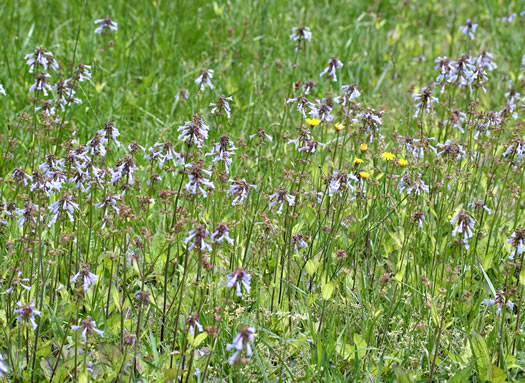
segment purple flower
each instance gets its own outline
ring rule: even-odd
[[[328,60],[328,65],[320,75],[320,77],[326,75],[334,81],[337,81],[336,69],[342,68],[343,67],[343,63],[337,58],[339,57],[334,56]]]
[[[185,244],[188,244],[191,240],[192,242],[188,247],[188,251],[192,251],[195,247],[201,251],[211,251],[212,247],[205,242],[206,238],[209,234],[209,231],[202,225],[200,225],[196,228],[191,230],[188,235],[184,241]]]
[[[26,63],[30,67],[29,72],[33,73],[35,66],[38,64],[42,66],[43,70],[47,70],[48,66],[50,66],[52,70],[57,71],[58,69],[58,64],[54,58],[53,53],[46,51],[42,48],[37,48],[34,53],[30,53],[25,55]]]
[[[242,292],[241,285],[245,289],[247,294],[251,293],[250,292],[251,286],[251,275],[247,273],[244,269],[236,268],[234,272],[229,273],[227,276],[227,287],[231,288],[235,287],[237,296],[242,297]]]
[[[113,31],[117,31],[118,29],[118,24],[114,21],[109,16],[103,19],[99,19],[95,20],[94,24],[100,24],[95,30],[94,32],[100,34],[106,30]]]
[[[31,302],[25,305],[24,306],[19,300],[16,305],[20,308],[13,311],[16,314],[20,314],[15,318],[19,321],[30,321],[34,331],[38,326],[35,321],[34,315],[41,316],[41,312],[33,308],[35,307],[34,302]]]
[[[86,339],[87,334],[94,332],[100,336],[104,336],[104,331],[100,330],[96,328],[96,322],[90,317],[88,317],[88,318],[82,321],[81,325],[74,325],[71,327],[72,331],[76,331],[77,330],[82,329],[82,331],[81,335],[83,339]]]
[[[234,241],[229,235],[229,230],[228,226],[224,223],[219,223],[216,228],[214,232],[211,236],[212,240],[218,243],[222,243],[223,240],[226,240],[229,244],[233,246],[234,242]]]
[[[229,359],[229,364],[233,365],[241,360],[240,355],[243,350],[245,351],[245,354],[248,360],[252,356],[253,352],[251,345],[254,340],[254,335],[256,331],[255,327],[248,327],[246,326],[239,332],[233,340],[232,343],[226,346],[226,351],[235,350],[235,352]]]
[[[465,35],[467,35],[473,40],[475,36],[474,35],[478,26],[478,25],[473,23],[469,18],[464,25],[459,27],[460,31]]]
[[[195,85],[196,84],[200,86],[200,90],[203,91],[206,87],[207,86],[211,89],[215,88],[211,80],[213,78],[214,70],[210,69],[204,69],[195,81]]]
[[[81,269],[78,273],[73,276],[72,280],[75,284],[81,276],[83,280],[83,288],[86,292],[90,285],[94,284],[98,280],[98,276],[90,272],[90,268],[88,264],[83,264]]]

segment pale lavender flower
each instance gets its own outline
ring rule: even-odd
[[[118,160],[116,164],[115,169],[110,169],[111,175],[112,175],[111,182],[112,184],[116,184],[121,178],[126,177],[128,185],[132,185],[134,180],[133,176],[136,169],[136,164],[131,156],[127,156]]]
[[[115,142],[115,143],[119,148],[120,146],[120,141],[119,143],[118,138],[120,135],[119,129],[115,128],[113,121],[109,121],[105,123],[104,128],[97,131],[98,132],[96,133],[105,138],[108,143],[110,139]]]
[[[234,339],[232,343],[226,346],[226,351],[235,350],[235,352],[229,359],[229,364],[233,365],[242,360],[240,356],[243,349],[248,361],[253,353],[252,349],[251,344],[254,340],[254,335],[256,331],[255,327],[244,327],[237,335]]]
[[[86,340],[87,335],[92,333],[93,332],[94,332],[100,336],[104,336],[104,331],[100,330],[96,328],[96,322],[90,317],[88,317],[88,318],[82,321],[81,325],[73,325],[71,328],[72,331],[76,331],[80,329],[82,329],[81,337]]]
[[[211,238],[214,242],[218,243],[222,243],[223,241],[224,240],[233,246],[234,245],[234,241],[229,235],[229,230],[228,226],[224,223],[219,223],[216,227],[214,232],[212,233]]]
[[[419,210],[420,211],[416,211],[412,216],[412,218],[411,223],[413,224],[417,223],[419,228],[423,228],[423,223],[425,219],[425,215],[424,215],[423,211]]]
[[[413,95],[413,99],[416,103],[416,111],[413,117],[418,117],[423,109],[428,115],[433,108],[433,104],[440,102],[436,97],[432,96],[432,89],[426,87],[421,90],[421,93]]]
[[[303,118],[307,118],[307,109],[311,104],[306,97],[302,96],[298,96],[300,97],[292,98],[288,100],[287,99],[287,103],[293,103],[297,102],[297,110],[302,114]]]
[[[343,95],[340,97],[342,106],[346,106],[347,103],[351,102],[355,99],[359,97],[360,97],[361,94],[357,88],[355,84],[350,84],[348,85],[343,85],[341,88],[342,92],[343,90]]]
[[[232,157],[237,149],[233,143],[227,135],[222,135],[220,138],[220,142],[214,144],[214,151],[205,155],[208,156],[214,156],[212,162],[215,163],[220,161],[224,163],[225,167],[226,173],[229,173],[229,168],[232,163]]]
[[[410,175],[408,174],[403,174],[400,181],[398,185],[400,189],[400,192],[406,191],[408,195],[413,193],[417,195],[421,195],[421,192],[429,193],[429,186],[425,184],[423,180],[421,179],[421,175],[418,173]]]
[[[347,189],[354,191],[355,189],[350,181],[357,182],[359,181],[356,176],[350,173],[343,171],[335,171],[332,175],[329,180],[328,189],[328,196],[333,197],[337,192],[341,197],[343,191]]]
[[[31,282],[29,278],[19,278],[23,275],[21,271],[19,271],[16,277],[14,277],[11,283],[11,287],[6,290],[6,294],[11,294],[13,290],[14,290],[16,286],[20,286],[26,290],[27,291],[31,291],[31,287],[23,283]]]
[[[496,314],[499,316],[503,308],[503,304],[507,305],[508,309],[512,311],[514,307],[514,303],[506,298],[503,291],[498,291],[496,294],[495,299],[489,299],[487,298],[482,301],[482,304],[495,305],[497,306],[497,309]]]
[[[241,268],[237,268],[232,272],[227,275],[227,281],[226,285],[230,288],[235,288],[237,296],[242,297],[242,287],[249,295],[251,287],[251,275]]]
[[[191,336],[195,336],[195,328],[196,330],[197,328],[198,332],[203,332],[203,327],[200,323],[199,321],[199,317],[197,313],[193,313],[192,315],[187,318],[186,323],[188,326],[188,331]]]
[[[8,373],[8,369],[7,367],[4,363],[4,359],[2,355],[0,353],[0,377],[4,376],[3,375]]]
[[[317,100],[317,105],[310,103],[310,115],[314,118],[318,118],[323,121],[332,121],[334,118],[331,113],[332,112],[332,108],[329,104],[325,99],[321,100]]]
[[[104,32],[106,32],[106,30],[111,31],[117,31],[118,29],[118,24],[114,21],[110,18],[112,17],[107,16],[107,17],[103,19],[99,19],[95,20],[94,24],[100,24],[95,30],[94,32],[100,34]]]
[[[186,121],[184,125],[179,127],[177,131],[181,132],[178,137],[181,140],[187,143],[190,147],[194,145],[200,148],[208,137],[208,133],[209,127],[205,124],[200,116],[195,113],[191,121]]]
[[[247,198],[251,189],[257,189],[256,185],[249,184],[243,179],[230,179],[229,181],[231,185],[227,192],[231,194],[231,195],[235,197],[232,202],[232,206],[242,205]]]
[[[473,23],[470,19],[467,19],[465,25],[459,27],[460,30],[464,35],[468,35],[472,40],[475,38],[475,35],[474,35],[478,26],[478,25]]]
[[[43,72],[38,75],[35,75],[35,83],[31,86],[29,90],[30,92],[34,92],[39,90],[42,91],[44,96],[48,95],[47,91],[52,89],[50,85],[46,83],[46,79],[50,77],[50,75],[46,73]]]
[[[469,207],[471,207],[478,212],[482,213],[482,210],[485,210],[489,215],[492,214],[492,210],[486,206],[482,200],[478,200],[474,202],[468,204]]]
[[[211,89],[215,88],[211,80],[212,79],[214,74],[214,70],[210,69],[204,69],[195,81],[195,85],[196,84],[200,86],[200,90],[203,91],[206,87],[207,86]]]
[[[525,228],[517,228],[511,235],[506,242],[511,246],[511,253],[509,257],[512,261],[516,255],[521,255],[525,253]]]
[[[81,264],[81,269],[78,273],[73,276],[72,280],[75,284],[79,280],[77,279],[82,278],[83,282],[83,286],[84,292],[88,290],[89,286],[97,282],[98,278],[98,276],[90,272],[90,267],[86,264]]]
[[[302,48],[302,43],[306,41],[310,41],[312,36],[312,34],[310,28],[306,26],[301,26],[299,27],[293,27],[292,30],[292,34],[290,35],[290,39],[297,42],[295,49],[297,51]]]
[[[320,77],[326,75],[334,81],[337,81],[336,69],[339,69],[343,67],[343,63],[337,58],[339,57],[334,56],[328,60],[328,65],[325,69],[320,75]]]
[[[508,147],[503,154],[505,157],[512,153],[516,153],[515,154],[521,161],[525,156],[525,139],[521,139],[519,138],[515,140],[508,146]]]
[[[223,111],[226,114],[227,118],[231,118],[231,108],[228,102],[229,101],[233,101],[233,97],[225,97],[224,95],[220,95],[217,103],[211,103],[208,105],[213,107],[211,111],[211,113],[217,115],[221,115]]]
[[[44,69],[42,70],[47,70],[48,66],[51,67],[52,70],[57,71],[59,67],[52,53],[41,48],[37,48],[34,53],[30,53],[25,55],[26,63],[30,68],[28,72],[33,73],[35,66],[39,65]]]
[[[33,301],[25,305],[24,306],[19,300],[16,305],[20,308],[13,311],[16,314],[20,314],[15,318],[19,321],[29,321],[32,327],[34,331],[38,326],[35,320],[34,314],[35,315],[41,316],[41,311],[34,309],[35,305]]]
[[[512,13],[505,17],[502,17],[502,22],[505,23],[512,23],[515,19],[517,15],[516,13]]]
[[[452,236],[455,237],[459,233],[463,234],[463,239],[462,241],[466,249],[470,248],[468,240],[474,236],[472,229],[474,228],[475,222],[473,218],[469,214],[462,210],[457,216],[450,220],[451,225],[456,225],[452,232]]]
[[[271,142],[273,139],[271,136],[266,133],[263,129],[259,127],[257,133],[253,134],[249,136],[250,140],[251,140],[256,137],[260,140],[261,143],[265,143],[266,139],[267,140]]]
[[[60,211],[65,212],[69,218],[70,222],[74,222],[74,211],[79,209],[79,205],[72,201],[72,195],[64,195],[59,198],[59,200],[54,203],[50,205],[49,209],[53,216],[48,225],[49,227],[53,226],[56,222]]]
[[[185,186],[186,191],[187,189],[192,194],[196,194],[198,189],[204,198],[206,198],[208,194],[207,193],[206,188],[211,189],[215,189],[214,183],[204,176],[211,177],[212,173],[208,170],[202,169],[202,163],[194,163],[192,164],[186,164],[185,167],[187,170],[189,181]]]
[[[304,240],[308,237],[300,233],[294,236],[293,236],[291,241],[294,245],[295,254],[299,252],[301,248],[305,248],[308,247],[308,243]]]
[[[277,214],[281,214],[282,212],[283,206],[285,201],[287,202],[288,206],[294,206],[296,197],[290,194],[289,194],[287,189],[283,187],[279,187],[276,193],[272,194],[269,198],[269,207],[271,208],[277,204],[279,204],[279,209],[277,210]]]
[[[195,247],[200,251],[212,251],[212,247],[205,242],[206,238],[209,234],[209,231],[202,225],[200,225],[190,231],[184,241],[186,245],[191,241],[192,241],[188,247],[188,251],[192,251]]]
[[[443,144],[439,143],[435,145],[442,150],[436,154],[439,156],[445,156],[454,158],[457,160],[459,160],[465,156],[466,154],[461,144],[453,142],[452,140],[448,140]]]

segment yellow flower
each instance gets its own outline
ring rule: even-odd
[[[367,171],[363,171],[358,174],[363,178],[366,179],[370,177],[370,173],[366,172]]]
[[[355,157],[353,161],[353,165],[356,166],[364,162],[363,161],[363,160],[356,157]]]
[[[404,159],[399,159],[398,162],[401,167],[404,167],[408,165],[408,161]]]
[[[318,119],[314,118],[312,119],[308,118],[305,120],[308,125],[313,126],[317,126],[321,121]]]
[[[390,152],[385,152],[382,154],[382,158],[388,161],[391,161],[395,159],[396,158],[394,154]]]
[[[337,123],[336,125],[335,123],[335,128],[337,131],[341,131],[345,129],[345,126],[341,123]]]
[[[368,148],[368,145],[363,143],[363,144],[360,145],[360,151],[362,152],[366,152]]]

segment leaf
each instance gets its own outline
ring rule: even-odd
[[[431,315],[434,322],[435,326],[439,328],[440,326],[440,318],[438,314],[436,306],[435,306],[434,302],[432,302],[431,307]]]
[[[357,350],[359,350],[357,352],[359,359],[363,359],[365,357],[367,350],[366,350],[368,346],[366,342],[359,334],[355,333],[353,335],[353,339]]]
[[[519,281],[521,285],[525,286],[525,268],[521,268],[523,269],[520,272],[519,277]]]
[[[412,380],[406,372],[400,367],[396,367],[394,370],[397,380],[400,383],[410,383],[413,381]]]
[[[314,262],[312,259],[309,259],[306,264],[306,270],[309,275],[312,276],[315,274],[319,266],[319,263]]]
[[[471,374],[471,367],[467,367],[457,372],[456,373],[449,382],[450,383],[460,383],[467,382]]]
[[[493,373],[492,383],[506,383],[507,381],[507,375],[506,371],[494,365],[492,365]]]
[[[204,333],[201,333],[195,337],[190,337],[190,342],[193,347],[197,347],[207,338],[208,334],[206,332],[202,332]]]
[[[322,297],[324,300],[328,300],[332,297],[335,287],[333,282],[331,281],[322,286]]]
[[[472,351],[475,359],[475,363],[478,377],[481,381],[492,381],[493,377],[493,369],[491,364],[489,351],[485,341],[481,335],[473,330],[470,340]]]

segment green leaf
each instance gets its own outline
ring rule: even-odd
[[[471,367],[467,367],[457,372],[456,373],[449,382],[450,383],[460,383],[467,382],[469,377],[471,376]]]
[[[493,369],[491,364],[489,351],[485,341],[481,335],[473,330],[470,340],[472,351],[475,359],[475,363],[478,377],[481,381],[487,382],[487,381],[491,382],[493,378]]]
[[[335,287],[333,282],[331,281],[322,286],[322,297],[324,300],[328,300],[332,297]]]
[[[356,347],[359,359],[363,359],[365,356],[367,351],[366,350],[368,346],[366,342],[359,334],[355,333],[353,335],[353,339]]]
[[[197,347],[207,338],[208,334],[206,332],[202,332],[204,333],[201,333],[195,337],[190,337],[190,343],[193,347]]]
[[[396,367],[394,370],[394,372],[396,376],[397,381],[400,383],[410,383],[413,381],[412,380],[406,372],[400,367]]]

